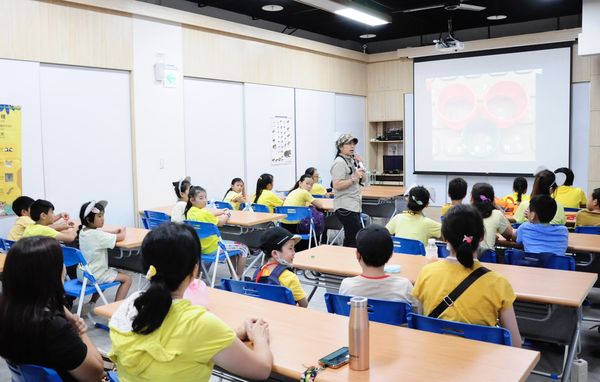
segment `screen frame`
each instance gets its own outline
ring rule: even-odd
[[[569,130],[569,148],[568,163],[567,167],[571,167],[572,116],[572,101],[573,71],[573,63],[572,58],[574,41],[567,41],[551,43],[521,46],[476,51],[429,56],[417,57],[413,58],[413,96],[415,93],[414,89],[415,77],[415,64],[423,62],[438,61],[457,58],[466,58],[502,54],[526,52],[564,48],[569,48],[570,53],[569,68],[569,103],[568,108],[569,124],[568,128]],[[480,172],[419,171],[415,169],[416,165],[415,159],[416,151],[415,137],[416,131],[416,123],[415,114],[416,102],[413,102],[413,106],[412,110],[413,116],[413,122],[412,135],[413,143],[412,158],[413,162],[412,166],[413,170],[412,174],[427,175],[455,175],[478,176],[490,176],[507,177],[521,176],[530,177],[536,175],[533,173],[513,173]]]

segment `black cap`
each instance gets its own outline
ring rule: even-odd
[[[291,233],[287,230],[283,228],[279,227],[275,227],[269,229],[264,232],[261,238],[260,244],[260,248],[266,255],[270,255],[273,250],[281,250],[284,244],[290,240],[294,240],[296,245],[301,239],[299,236]]]
[[[356,237],[357,249],[367,265],[376,266],[380,266],[385,264],[391,256],[393,251],[393,241],[389,232],[385,227],[376,224],[372,224],[359,231]]]

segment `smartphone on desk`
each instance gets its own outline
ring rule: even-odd
[[[339,368],[343,366],[349,362],[349,347],[343,347],[335,351],[320,359],[319,362],[320,365],[335,369]]]

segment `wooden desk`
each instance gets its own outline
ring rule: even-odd
[[[333,198],[323,198],[321,199],[317,199],[322,202],[321,203],[323,206],[323,210],[327,212],[333,212],[334,210],[334,205]]]
[[[0,273],[4,272],[3,271],[4,266],[6,258],[6,254],[4,253],[0,253]]]
[[[370,322],[371,363],[370,370],[361,372],[350,370],[348,365],[336,370],[326,369],[318,373],[317,382],[347,381],[358,382],[399,381],[422,381],[524,381],[540,358],[539,352],[482,342],[467,340],[453,336],[436,334],[395,326]],[[271,335],[271,348],[274,355],[273,372],[298,380],[306,365],[315,365],[321,357],[348,344],[348,318],[310,309],[306,309],[218,290],[210,290],[210,300],[209,309],[233,328],[239,327],[245,317],[263,317],[269,324]],[[94,308],[96,314],[109,318],[116,309],[119,302]]]
[[[266,213],[245,211],[231,210],[231,218],[228,220],[227,225],[231,225],[248,228],[266,223],[273,222],[283,219],[287,215],[283,214]],[[158,207],[148,209],[148,210],[162,212],[170,215],[172,211],[173,205],[168,206]],[[139,211],[142,216],[144,211]]]
[[[144,238],[150,231],[146,229],[140,228],[130,227],[126,227],[124,240],[117,242],[115,247],[120,249],[127,250],[135,249],[140,247]],[[106,223],[103,228],[111,229],[115,229],[121,226],[106,225]]]
[[[512,286],[519,300],[575,307],[579,308],[597,279],[597,274],[593,273],[566,271],[499,264],[485,263],[485,267],[498,272],[506,277]],[[361,269],[356,259],[356,249],[345,247],[323,245],[296,253],[293,263],[295,268],[342,276],[355,276],[361,273]],[[402,266],[399,275],[407,278],[414,283],[422,267],[428,263],[424,256],[394,254],[388,263]]]
[[[569,232],[568,247],[567,251],[570,253],[600,253],[600,235],[596,235],[576,233]],[[504,239],[497,239],[497,245],[510,248],[523,248],[523,246],[512,241],[508,241]]]
[[[576,216],[577,212],[573,212],[567,211],[566,213],[565,211],[566,222],[565,226],[569,227],[573,227],[575,226]],[[516,221],[514,218],[514,213],[512,210],[509,214],[505,212],[504,214],[508,219],[511,223],[516,223]]]
[[[384,186],[370,185],[372,186],[367,186],[362,189],[362,197],[366,199],[391,199],[403,196],[405,190],[404,187],[398,186]]]

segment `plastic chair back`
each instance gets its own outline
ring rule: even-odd
[[[170,216],[167,214],[163,212],[146,210],[144,212],[144,217],[152,219],[154,219],[162,221],[170,221]]]
[[[512,342],[510,332],[505,328],[486,326],[482,325],[468,324],[460,322],[450,321],[410,313],[408,316],[408,324],[409,328],[441,334],[448,334],[470,339],[504,345],[511,346]]]
[[[168,221],[144,217],[141,218],[144,228],[147,229],[151,230],[156,228],[162,224]]]
[[[490,249],[488,249],[479,255],[479,261],[482,262],[493,263],[497,263],[497,256],[496,252]]]
[[[394,253],[410,254],[415,255],[426,255],[425,248],[422,242],[418,240],[409,239],[392,236],[393,241],[394,245],[393,249]]]
[[[85,266],[87,263],[82,253],[79,249],[72,247],[62,246],[64,260],[63,261],[65,266],[67,267],[81,264]]]
[[[281,214],[285,214],[288,216],[284,219],[287,221],[300,221],[307,218],[312,220],[312,215],[308,207],[288,206],[283,206],[279,207],[275,207],[274,213]]]
[[[600,226],[577,226],[579,227],[575,227],[575,233],[589,234],[593,234],[600,235]]]
[[[449,256],[450,254],[446,246],[446,243],[436,243],[437,248],[438,252],[438,258],[445,258]]]
[[[565,207],[564,206],[564,211],[567,212],[578,212],[580,209],[581,208]]]
[[[411,305],[405,302],[381,300],[368,298],[368,313],[370,321],[378,322],[393,325],[401,325],[407,322],[407,315],[411,310]],[[328,312],[340,315],[350,316],[350,307],[349,303],[352,296],[338,295],[340,294],[325,293],[324,297]]]
[[[210,223],[194,221],[189,220],[185,220],[184,223],[193,227],[196,231],[200,239],[205,239],[215,235],[221,238],[221,235],[217,225]]]
[[[214,206],[218,209],[226,209],[233,210],[233,206],[228,202],[222,201],[214,201]]]
[[[551,253],[532,253],[514,249],[510,249],[505,252],[504,256],[506,264],[544,268],[575,271],[575,262],[573,257],[563,255],[559,255]]]
[[[260,204],[252,203],[249,204],[252,209],[252,211],[256,212],[269,213],[271,212],[268,207],[268,206]],[[248,204],[249,203],[243,203],[239,206],[241,210],[245,210],[247,208]]]
[[[284,286],[234,280],[230,279],[222,279],[222,286],[224,290],[248,296],[292,305],[297,305],[290,290]]]
[[[513,229],[518,229],[519,227],[522,223],[512,223],[511,225]]]
[[[11,382],[62,382],[62,380],[58,374],[54,369],[44,367],[36,365],[17,365],[7,362],[8,367],[11,375]]]
[[[326,195],[312,194],[312,197],[316,199],[321,199],[326,198]]]
[[[6,239],[2,239],[3,244],[5,251],[9,251],[12,246],[17,242],[15,241],[14,241]]]

